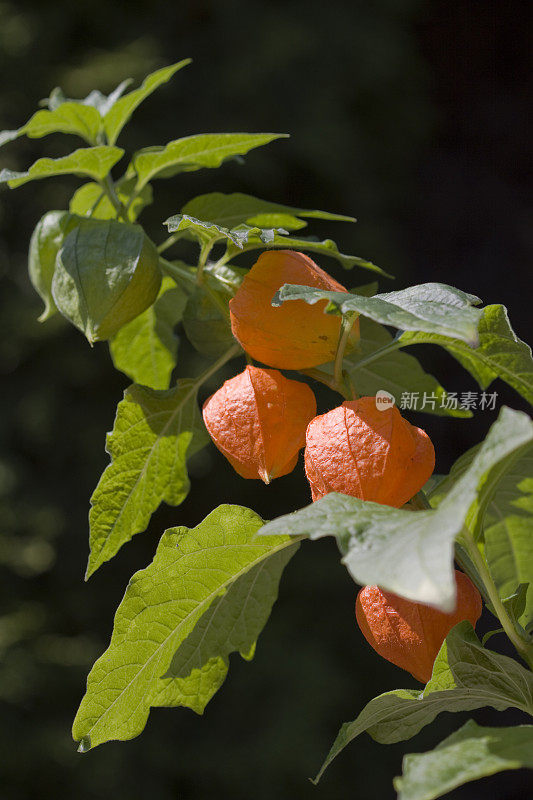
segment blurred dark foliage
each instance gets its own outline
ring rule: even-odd
[[[529,4],[518,1],[477,3],[469,0],[384,0],[342,3],[215,0],[108,2],[101,0],[2,0],[0,7],[0,127],[17,128],[56,84],[76,98],[96,87],[107,92],[126,76],[140,80],[149,70],[191,55],[195,62],[138,109],[121,143],[131,149],[200,131],[285,130],[293,137],[251,154],[243,167],[235,164],[156,184],[158,204],[145,215],[155,240],[164,238],[160,222],[192,196],[208,190],[243,191],[277,201],[356,214],[358,225],[316,226],[315,233],[334,235],[343,250],[366,256],[397,275],[396,287],[429,280],[444,281],[506,305],[518,335],[531,340],[525,192],[530,164],[526,128]],[[415,684],[409,676],[374,656],[356,629],[353,610],[356,590],[330,541],[304,545],[283,579],[280,597],[250,665],[233,656],[228,679],[201,719],[188,710],[154,710],[143,736],[129,743],[111,743],[81,757],[70,738],[70,723],[83,692],[86,673],[109,639],[113,614],[131,573],[149,563],[162,529],[177,524],[195,525],[220,501],[243,503],[269,518],[310,501],[301,468],[268,488],[236,478],[213,447],[200,454],[192,464],[193,488],[183,507],[158,511],[147,533],[136,537],[86,585],[82,579],[86,560],[88,498],[108,460],[102,445],[127,379],[113,371],[105,344],[91,350],[80,334],[56,318],[42,327],[35,321],[41,307],[26,278],[26,252],[31,231],[44,210],[66,207],[76,183],[54,179],[0,196],[0,373],[0,545],[2,612],[0,623],[0,796],[9,800],[39,798],[192,800],[198,798],[392,798],[391,777],[400,772],[402,752],[427,750],[464,722],[465,715],[446,716],[411,742],[384,748],[365,735],[339,758],[317,790],[307,781],[317,770],[341,722],[354,717],[366,701],[383,690]],[[441,472],[484,434],[494,415],[478,412],[473,424],[417,416],[435,440]],[[449,796],[506,800],[527,796],[528,775],[521,771],[483,780]],[[24,168],[40,155],[61,156],[76,144],[56,136],[15,143],[1,151],[2,166]],[[420,351],[421,359],[453,390],[476,389],[470,378],[442,353]],[[520,717],[486,711],[474,715],[479,722],[502,724]],[[500,401],[525,409],[519,397],[499,383]],[[343,275],[330,263],[336,277],[354,285],[368,279],[366,274]],[[193,357],[184,344],[179,372],[185,373]],[[324,391],[319,400],[324,410],[335,399]]]

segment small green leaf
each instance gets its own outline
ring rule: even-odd
[[[512,659],[485,649],[480,644],[470,623],[465,621],[456,625],[448,635],[439,652],[434,664],[432,677],[423,691],[404,689],[389,691],[371,700],[354,721],[346,723],[342,726],[334,743],[317,776],[317,781],[336,756],[352,741],[365,730],[379,743],[388,744],[410,739],[443,712],[458,712],[489,706],[500,712],[512,706],[533,715],[533,674]]]
[[[179,62],[156,71],[147,76],[139,88],[130,92],[113,103],[105,115],[104,120],[104,130],[110,143],[114,145],[123,128],[134,111],[139,105],[161,85],[165,83],[180,69],[191,63],[191,59],[185,59]]]
[[[226,239],[242,250],[251,236],[258,237],[265,244],[273,240],[275,233],[272,229],[262,229],[242,224],[230,230],[214,223],[182,214],[177,214],[166,220],[164,224],[167,226],[169,233],[175,233],[186,230],[199,240],[201,244],[214,244],[218,241]]]
[[[52,294],[52,283],[57,255],[66,237],[80,222],[80,218],[65,211],[50,211],[42,217],[33,232],[30,242],[28,261],[29,276],[32,284],[44,302],[45,308],[38,320],[43,322],[55,314],[57,310]]]
[[[289,300],[303,300],[311,304],[326,299],[330,301],[330,307],[344,315],[356,312],[383,324],[392,326],[401,330],[420,331],[452,335],[474,347],[478,344],[477,329],[483,312],[471,305],[480,302],[478,298],[446,285],[437,283],[427,283],[396,292],[384,293],[368,297],[337,292],[330,292],[307,287],[287,284],[280,289],[271,304],[277,306]]]
[[[132,577],[117,612],[110,646],[93,667],[87,681],[87,690],[74,721],[73,734],[83,752],[111,739],[127,740],[142,732],[152,706],[187,706],[200,712],[224,679],[229,652],[238,648],[248,657],[275,601],[278,581],[284,566],[294,552],[295,546],[288,537],[269,540],[255,536],[263,521],[250,509],[226,505],[215,509],[195,529],[175,528],[164,533],[152,564]],[[170,668],[176,678],[166,677]],[[245,578],[253,570],[251,581]]]
[[[473,720],[469,720],[459,730],[448,737],[433,750],[422,754],[410,754],[404,757],[402,776],[394,780],[394,786],[398,791],[398,800],[433,800],[468,782],[506,770],[517,769],[525,767],[533,768],[533,725],[521,725],[513,727],[480,727]]]
[[[171,278],[164,276],[158,298],[154,304],[133,320],[122,327],[110,341],[110,351],[115,367],[123,372],[134,382],[155,389],[168,389],[172,372],[176,364],[178,340],[173,330],[182,317],[187,297]]]
[[[12,189],[31,181],[66,174],[73,174],[81,176],[87,176],[95,180],[103,180],[114,165],[120,160],[124,151],[117,147],[101,146],[86,148],[81,148],[64,157],[55,159],[47,158],[38,159],[26,172],[16,172],[4,168],[0,173],[0,183],[7,183]]]
[[[108,195],[99,183],[89,182],[80,187],[71,198],[69,207],[71,212],[84,217],[91,217],[95,219],[117,219],[117,211],[110,201]],[[130,200],[134,193],[135,179],[127,178],[121,178],[115,185],[117,196],[124,207],[128,209],[128,219],[134,222],[144,208],[152,203],[153,193],[150,185],[145,186],[139,194],[135,194],[130,204]]]
[[[91,499],[90,526],[90,544],[91,552],[87,569],[87,579],[103,563],[113,557],[124,543],[147,528],[151,516],[162,502],[177,506],[186,498],[190,487],[185,461],[209,441],[196,401],[198,385],[194,380],[181,380],[177,386],[166,391],[157,391],[134,385],[128,388],[118,406],[113,431],[107,436],[106,447],[112,463],[106,468]]]
[[[533,359],[530,347],[519,339],[511,328],[506,309],[503,305],[488,305],[483,311],[479,326],[479,346],[474,349],[467,347],[460,341],[426,333],[404,333],[400,340],[407,345],[428,343],[441,345],[470,372],[482,388],[486,389],[498,377],[507,383],[533,405]]]
[[[78,135],[92,145],[96,144],[97,137],[102,125],[102,118],[96,108],[76,102],[65,102],[52,111],[43,109],[36,112],[19,132],[31,138],[40,138],[56,132]]]
[[[257,147],[267,144],[275,139],[282,138],[286,134],[270,134],[232,133],[234,134],[205,134],[195,135],[172,141],[164,147],[148,148],[140,151],[134,155],[132,163],[138,178],[138,191],[154,178],[171,177],[183,171],[192,171],[204,168],[217,168],[227,159],[237,155],[242,155]]]
[[[267,201],[248,195],[240,193],[234,193],[226,194],[218,192],[214,192],[198,196],[191,200],[181,209],[181,213],[187,215],[212,222],[223,227],[231,229],[244,223],[261,227],[284,227],[288,229],[294,229],[290,221],[301,217],[333,221],[356,222],[352,217],[315,210],[297,208]],[[267,222],[263,224],[256,220],[263,217],[284,220],[279,222]],[[299,227],[305,226],[305,222],[300,222]]]
[[[77,227],[67,236],[57,257],[52,286],[53,299],[61,313],[86,335],[89,342],[110,338],[125,324],[140,314],[154,302],[161,284],[157,251],[140,226],[109,220],[83,219]]]
[[[343,562],[355,581],[363,585],[378,585],[405,598],[437,607],[446,612],[452,611],[455,605],[455,583],[453,569],[454,542],[468,518],[473,524],[480,517],[498,482],[512,463],[512,456],[533,441],[533,421],[525,414],[504,407],[472,462],[436,510],[414,512],[403,509],[397,509],[345,495],[331,493],[299,511],[280,517],[264,526],[264,534],[302,535],[314,539],[330,535],[335,536],[343,555]]]

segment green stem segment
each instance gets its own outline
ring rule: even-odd
[[[100,184],[105,192],[111,203],[117,212],[117,217],[121,217],[124,222],[129,222],[127,211],[116,193],[115,186],[109,173]]]
[[[480,551],[473,536],[465,526],[457,539],[455,549],[455,558],[458,563],[475,584],[480,592],[491,605],[501,624],[503,630],[517,651],[533,671],[533,644],[526,641],[520,636],[502,601],[487,564]],[[424,492],[421,489],[409,503],[416,509],[427,510],[432,508]]]
[[[342,384],[339,387],[334,377],[318,369],[312,368],[308,369],[300,369],[299,372],[312,378],[324,384],[334,391],[339,393],[347,400],[353,399],[349,394]]]
[[[196,380],[197,389],[222,367],[225,363],[238,354],[242,349],[239,344],[235,342],[230,348],[202,373]]]
[[[176,264],[170,262],[160,256],[159,261],[160,267],[163,272],[173,278],[178,284],[182,285],[184,281],[190,284],[196,284],[196,280],[195,273],[191,272]]]
[[[533,671],[533,645],[527,642],[520,636],[503,603],[485,560],[480,552],[472,535],[468,529],[464,528],[459,538],[459,543],[465,550],[472,562],[482,581],[491,604],[507,636],[517,651]]]
[[[338,392],[346,396],[345,382],[343,376],[343,361],[344,355],[353,326],[357,318],[358,314],[348,314],[342,318],[341,329],[336,354],[334,366],[334,381]]]

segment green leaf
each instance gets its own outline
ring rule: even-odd
[[[214,263],[207,265],[204,271],[205,279],[202,286],[198,286],[193,292],[188,299],[183,316],[183,326],[189,340],[196,350],[209,358],[217,358],[230,347],[234,340],[230,325],[229,312],[229,301],[234,295],[242,281],[243,273],[236,268]],[[240,354],[236,350],[235,357]]]
[[[31,237],[28,257],[28,267],[30,280],[45,304],[45,308],[39,318],[39,322],[44,322],[56,313],[57,309],[52,296],[52,283],[55,267],[56,258],[65,238],[80,222],[80,218],[65,211],[50,211],[41,218],[34,230]]]
[[[477,329],[483,312],[471,306],[480,302],[476,297],[444,284],[428,283],[410,287],[397,292],[383,293],[368,297],[338,292],[329,292],[308,287],[286,284],[278,291],[271,305],[278,306],[289,300],[304,300],[308,303],[313,304],[325,299],[330,300],[330,309],[335,309],[343,315],[355,312],[381,323],[403,330],[433,332],[457,337],[473,347],[478,345]]]
[[[315,539],[330,535],[335,536],[343,555],[343,562],[355,581],[363,585],[377,585],[408,599],[434,606],[446,612],[452,611],[455,605],[455,583],[453,571],[454,540],[468,520],[475,523],[491,496],[495,485],[512,463],[511,456],[533,441],[533,423],[527,415],[504,407],[469,467],[435,510],[413,512],[405,509],[397,509],[345,495],[331,493],[299,511],[281,517],[265,525],[264,535],[300,535]]]
[[[407,396],[417,393],[429,399],[421,410],[438,415],[460,417],[472,417],[472,412],[453,407],[445,390],[433,376],[425,371],[417,359],[398,350],[387,351],[378,357],[380,350],[389,346],[393,341],[391,334],[381,325],[366,317],[360,317],[360,331],[361,337],[358,348],[344,357],[344,369],[349,375],[358,394],[362,396],[374,396],[379,389],[391,393],[400,407]],[[333,364],[320,367],[333,375]]]
[[[507,383],[529,402],[533,405],[533,359],[530,347],[519,339],[511,328],[506,309],[503,305],[489,305],[483,311],[479,326],[479,345],[475,350],[467,347],[460,341],[424,333],[404,333],[401,338],[402,346],[430,343],[442,346],[470,372],[482,388],[486,389],[498,377]]]
[[[128,388],[118,406],[113,431],[107,435],[106,448],[112,463],[106,468],[91,499],[90,526],[90,554],[86,578],[93,574],[100,565],[114,556],[123,544],[147,528],[151,516],[162,502],[177,506],[186,498],[190,487],[186,464],[187,460],[209,441],[197,404],[198,383],[193,380],[181,380],[176,387],[165,391],[157,391],[134,385]]]
[[[87,336],[89,342],[110,338],[124,325],[140,314],[153,303],[157,296],[161,282],[157,251],[140,226],[109,220],[83,219],[77,227],[67,236],[57,257],[52,286],[53,297],[60,312]]]
[[[130,92],[116,101],[105,114],[104,121],[104,130],[110,144],[114,144],[123,128],[136,108],[161,85],[165,83],[180,69],[191,63],[191,59],[185,59],[179,62],[156,71],[147,76],[139,88]]]
[[[514,707],[533,715],[533,674],[512,659],[485,649],[481,646],[470,623],[465,621],[455,626],[448,635],[439,652],[434,664],[432,677],[423,691],[404,689],[389,691],[371,700],[355,720],[343,725],[317,776],[317,781],[336,756],[352,741],[366,730],[378,743],[389,744],[410,739],[443,712],[458,712],[489,706],[499,711]]]
[[[253,651],[253,644],[265,622],[276,596],[279,575],[295,549],[290,539],[259,539],[254,536],[263,522],[253,511],[237,506],[219,506],[194,529],[172,528],[163,535],[153,562],[149,567],[133,576],[117,611],[110,647],[92,668],[87,684],[87,691],[74,721],[73,734],[83,752],[111,739],[127,740],[139,734],[146,723],[151,706],[188,706],[199,713],[224,679],[229,651],[240,649],[249,657]],[[165,678],[172,663],[177,678]],[[252,569],[254,573],[251,580],[240,582]],[[210,619],[216,624],[208,631]]]
[[[69,207],[71,212],[81,216],[99,219],[116,219],[117,211],[109,199],[107,194],[99,183],[90,182],[83,185],[76,191],[71,199]],[[122,178],[114,185],[118,198],[128,210],[128,219],[133,222],[147,205],[151,205],[153,198],[153,193],[150,185],[145,186],[139,194],[135,194],[130,204],[130,199],[134,193],[135,179],[127,178]]]
[[[480,727],[473,720],[469,720],[459,730],[448,737],[432,751],[420,754],[408,754],[403,761],[403,775],[394,780],[394,786],[398,791],[398,800],[433,800],[468,782],[506,770],[528,767],[533,769],[533,725],[521,725],[514,727]]]
[[[320,241],[313,237],[303,237],[287,236],[277,233],[268,244],[269,248],[293,249],[314,252],[333,258],[339,262],[344,269],[350,269],[356,266],[376,272],[387,277],[392,277],[379,267],[368,261],[359,257],[344,254],[339,251],[335,242],[330,239]],[[244,252],[264,248],[265,244],[259,238],[252,235],[243,248]],[[232,258],[240,254],[238,249],[230,243],[227,248],[226,258]]]
[[[12,189],[31,181],[66,174],[73,174],[81,176],[87,176],[95,180],[103,180],[110,170],[120,159],[125,151],[117,147],[101,146],[86,148],[81,148],[64,157],[55,159],[47,158],[38,159],[26,172],[16,172],[4,168],[0,173],[0,183],[7,183]]]
[[[15,131],[4,131],[0,133],[0,145],[24,135],[30,138],[40,138],[53,133],[61,133],[78,135],[92,145],[96,143],[97,137],[102,125],[102,118],[97,109],[88,105],[84,105],[76,101],[68,101],[62,103],[52,110],[43,109],[36,112],[25,125]]]
[[[510,596],[521,586],[527,585],[526,601],[523,609],[513,617],[525,628],[533,621],[533,538],[531,534],[533,523],[533,449],[529,448],[520,458],[515,461],[500,483],[487,508],[483,533],[486,557],[490,571],[502,598]]]
[[[51,111],[57,110],[62,104],[69,103],[73,103],[83,106],[90,106],[96,109],[103,118],[109,109],[114,105],[125,90],[131,83],[133,79],[126,79],[119,84],[108,96],[97,90],[92,90],[84,99],[78,99],[68,98],[60,87],[54,88],[49,97],[41,101],[39,105],[47,107]]]
[[[171,278],[164,276],[158,298],[154,304],[133,320],[122,327],[110,341],[110,350],[114,366],[126,374],[133,382],[147,386],[153,389],[168,389],[172,372],[175,366],[178,346],[178,339],[174,332],[174,328],[181,319],[187,297]]]
[[[171,177],[183,171],[192,171],[204,168],[217,168],[227,159],[237,155],[242,155],[257,147],[267,144],[275,139],[282,138],[286,134],[270,134],[234,133],[230,134],[205,134],[195,135],[175,140],[163,147],[147,148],[135,154],[132,161],[133,168],[138,176],[138,191],[155,177]]]
[[[262,229],[242,224],[231,230],[208,221],[202,220],[182,214],[177,214],[166,220],[164,224],[167,226],[169,233],[176,233],[182,231],[189,232],[203,244],[214,244],[218,241],[225,239],[231,242],[242,250],[251,237],[259,238],[264,245],[274,240],[275,231],[271,229]]]
[[[303,209],[284,205],[263,200],[250,195],[239,193],[224,194],[218,191],[198,196],[186,203],[181,210],[182,214],[209,221],[223,227],[231,229],[245,223],[262,227],[282,227],[292,230],[304,227],[306,223],[300,220],[297,228],[294,221],[301,217],[333,221],[356,222],[352,217],[315,210]]]
[[[283,570],[299,545],[295,544],[273,554],[235,580],[226,591],[215,599],[201,618],[191,633],[179,646],[164,677],[178,679],[189,679],[193,670],[200,670],[208,664],[218,673],[213,687],[207,687],[194,698],[195,710],[201,713],[214,692],[222,683],[228,671],[228,657],[233,652],[239,652],[245,660],[250,660],[255,653],[256,640],[267,621],[277,597],[279,581]]]

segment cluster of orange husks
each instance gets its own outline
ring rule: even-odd
[[[203,414],[208,433],[241,477],[261,479],[267,483],[294,470],[300,449],[305,446],[305,468],[314,502],[332,491],[395,507],[402,507],[420,490],[432,474],[435,461],[434,448],[427,434],[404,419],[394,405],[378,410],[375,397],[360,397],[317,417],[314,392],[305,383],[284,377],[278,370],[247,366],[244,371],[227,382],[204,403]],[[283,284],[295,284],[342,292],[347,290],[302,253],[273,249],[262,254],[229,304],[233,335],[251,357],[271,367],[294,370],[310,368],[334,360],[341,326],[340,317],[324,313],[326,301],[310,305],[299,299],[274,308],[270,302]],[[429,679],[436,654],[450,629],[459,621],[467,619],[475,624],[481,613],[481,597],[466,575],[456,572],[457,604],[452,615],[382,592],[378,586],[364,586],[357,598],[356,617],[364,636],[379,654],[425,682]],[[349,346],[357,342],[359,331],[357,323],[352,330]]]

